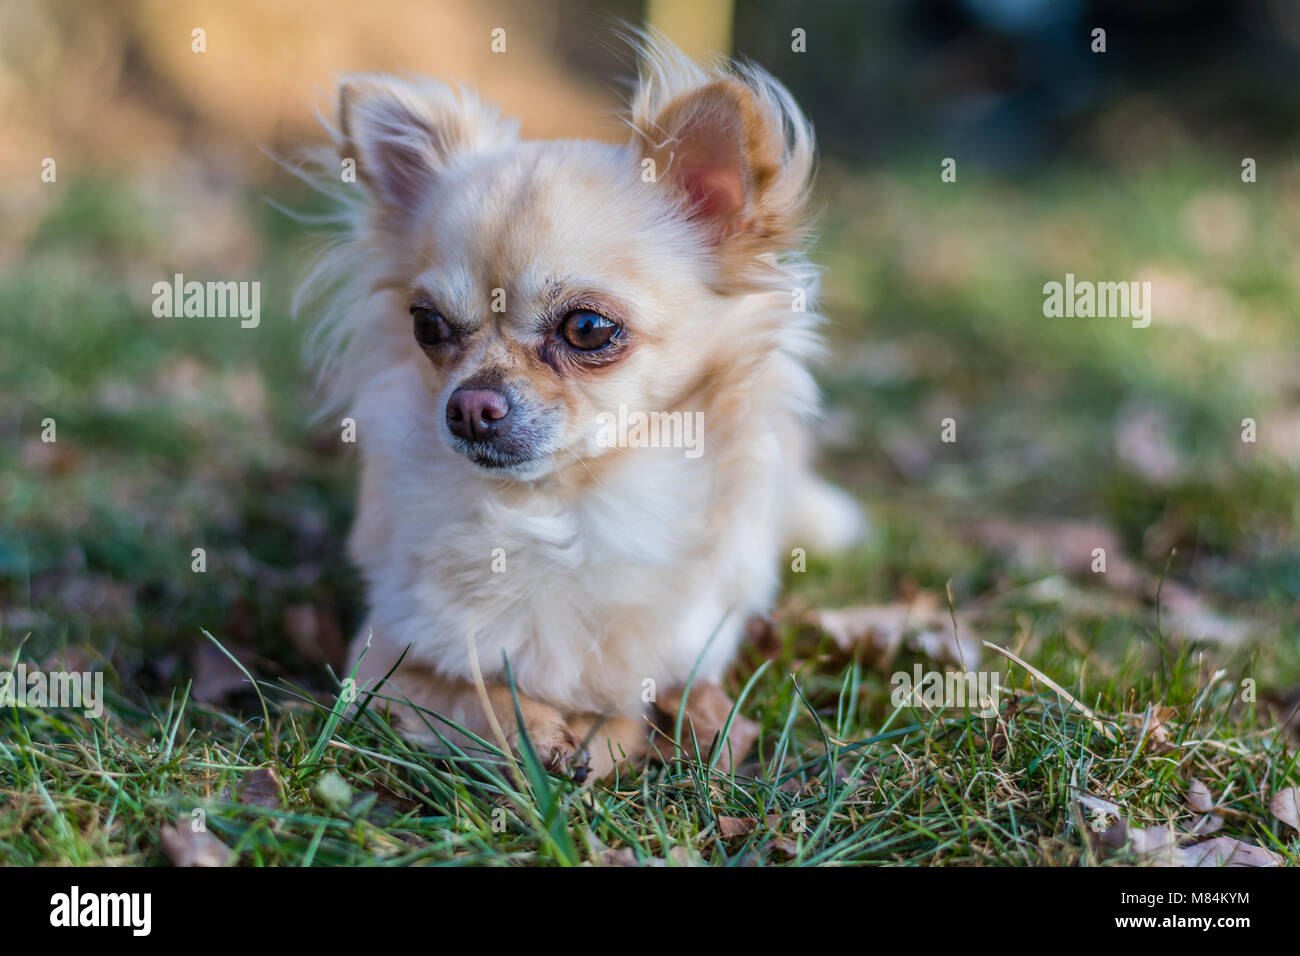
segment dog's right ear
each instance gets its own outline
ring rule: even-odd
[[[432,81],[414,83],[379,74],[345,76],[339,85],[339,158],[356,160],[358,179],[385,213],[407,220],[417,212],[438,172],[468,153],[511,143],[517,138],[517,123],[502,120],[497,112],[485,106],[473,94]]]

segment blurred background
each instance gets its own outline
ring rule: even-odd
[[[10,0],[0,6],[0,323],[0,643],[36,656],[67,646],[113,658],[124,681],[167,690],[188,669],[202,698],[240,680],[199,636],[205,627],[269,674],[315,672],[338,660],[359,611],[360,591],[343,555],[356,467],[333,422],[312,423],[311,377],[298,358],[305,322],[289,319],[289,299],[314,246],[311,231],[278,208],[319,213],[319,202],[275,162],[324,139],[313,112],[330,113],[335,76],[359,69],[426,73],[475,85],[533,136],[623,137],[618,112],[634,69],[616,28],[650,21],[691,52],[717,50],[754,59],[790,87],[814,122],[824,151],[817,192],[831,357],[820,371],[829,406],[821,429],[828,471],[871,507],[878,536],[859,553],[790,576],[794,603],[890,602],[951,582],[956,603],[984,617],[990,637],[1037,626],[1123,656],[1127,642],[1150,627],[1249,653],[1262,683],[1283,688],[1300,682],[1300,95],[1300,4],[1285,0],[834,0],[812,3],[676,0],[580,2],[143,0],[111,4]],[[172,277],[261,281],[262,323],[154,317],[152,285]],[[1044,318],[1042,286],[1068,274],[1097,281],[1151,281],[1154,321]],[[191,571],[195,547],[207,549],[207,572]],[[956,421],[957,442],[939,440],[943,419]],[[943,159],[956,159],[956,182],[940,181]],[[1092,570],[1095,547],[1107,549],[1106,574]],[[1242,159],[1255,160],[1257,182],[1242,182]],[[493,29],[505,29],[506,52],[491,50]],[[44,419],[56,421],[57,441],[42,441]],[[1105,29],[1105,53],[1093,52],[1093,29]],[[1245,418],[1256,422],[1256,442],[1242,441]],[[1152,625],[1157,589],[1164,616]]]

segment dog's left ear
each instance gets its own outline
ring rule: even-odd
[[[643,150],[654,161],[656,180],[676,190],[687,216],[697,223],[710,243],[722,251],[746,257],[796,248],[801,242],[806,223],[807,192],[815,158],[811,128],[787,92],[768,75],[755,69],[740,74],[717,76],[674,95],[650,112],[649,103],[663,96],[663,86],[654,94],[639,97],[633,121]]]

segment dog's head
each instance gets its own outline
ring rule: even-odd
[[[381,262],[390,310],[383,329],[360,329],[353,334],[388,337],[401,361],[415,362],[427,394],[427,423],[453,448],[487,473],[530,480],[607,455],[609,442],[597,441],[600,418],[621,408],[647,413],[689,410],[701,392],[741,388],[780,340],[797,280],[780,271],[781,255],[799,247],[813,154],[810,128],[783,88],[752,67],[706,72],[662,45],[653,45],[632,105],[632,141],[617,146],[583,141],[521,142],[510,124],[463,91],[369,75],[345,79],[340,91],[341,156],[354,161],[367,198],[363,241]]]

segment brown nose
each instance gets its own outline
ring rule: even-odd
[[[453,435],[468,441],[488,441],[501,431],[510,411],[510,405],[505,395],[493,389],[481,388],[472,389],[458,388],[449,397],[446,409],[447,424]]]

